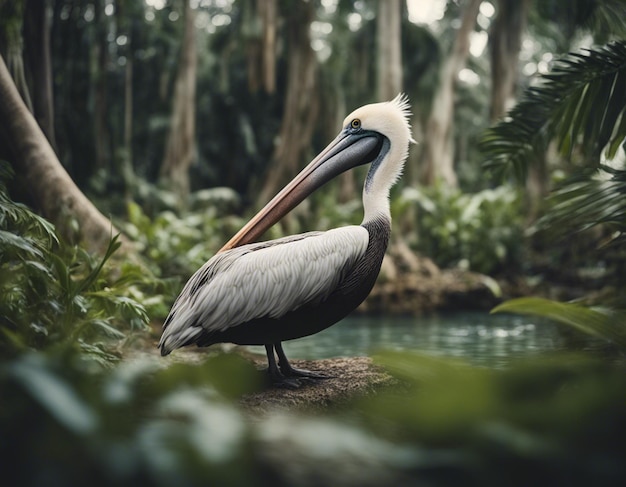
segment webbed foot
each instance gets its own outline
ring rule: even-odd
[[[322,380],[331,378],[331,376],[321,373],[293,367],[289,362],[285,354],[281,342],[274,344],[278,357],[278,366],[283,375],[290,378],[295,377],[306,379]]]
[[[270,383],[274,387],[288,389],[297,389],[301,387],[301,382],[297,378],[284,375],[277,367],[273,368],[269,367],[265,370]]]

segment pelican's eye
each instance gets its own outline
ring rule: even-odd
[[[360,119],[353,119],[350,124],[351,129],[356,130],[360,129],[361,127],[361,123]]]

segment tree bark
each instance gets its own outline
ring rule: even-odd
[[[492,82],[491,97],[490,118],[493,123],[503,116],[514,103],[517,88],[519,53],[521,48],[522,36],[526,26],[529,4],[529,0],[499,0],[497,4],[498,12],[492,24],[489,35],[491,66],[491,78]]]
[[[266,179],[257,202],[259,206],[265,204],[290,179],[295,175],[302,164],[303,155],[310,146],[319,109],[316,102],[318,89],[317,60],[314,52],[311,47],[309,33],[311,23],[314,17],[314,8],[310,1],[292,5],[287,22],[288,61],[287,86],[285,104],[278,143],[272,158],[273,162],[267,173]]]
[[[128,46],[126,59],[124,83],[124,149],[120,163],[124,184],[126,201],[131,199],[132,188],[134,184],[135,177],[133,165],[133,150],[132,145],[133,129],[133,50],[131,45],[132,41],[132,33],[130,28],[128,31]]]
[[[56,140],[54,126],[53,91],[52,74],[50,50],[50,28],[52,12],[47,1],[27,0],[24,21],[24,32],[27,69],[31,83],[32,93],[33,111],[36,119],[51,145],[56,152]]]
[[[255,3],[247,2],[242,5],[243,14],[242,29],[247,41],[246,51],[247,59],[248,88],[251,93],[257,93],[261,87],[268,95],[276,92],[276,42],[278,13],[277,0],[255,0]]]
[[[110,170],[111,162],[111,134],[107,122],[107,66],[109,59],[107,39],[109,22],[104,12],[104,0],[97,0],[94,2],[95,14],[96,38],[91,52],[93,69],[91,73],[94,104],[93,113],[95,161],[97,169]]]
[[[125,59],[124,72],[124,108],[122,141],[121,150],[115,151],[115,167],[119,171],[124,187],[124,196],[127,201],[131,199],[133,190],[135,186],[135,176],[133,162],[132,140],[133,136],[133,74],[134,66],[133,59],[134,51],[133,47],[134,37],[133,30],[135,11],[129,2],[118,2],[115,11],[119,34],[124,34],[127,40],[119,55]]]
[[[401,45],[401,12],[402,6],[400,0],[387,0],[378,2],[377,31],[377,87],[378,101],[387,101],[392,99],[402,91],[402,68]]]
[[[490,118],[493,124],[505,115],[509,108],[513,106],[516,97],[518,74],[519,53],[521,48],[522,36],[526,26],[530,0],[499,0],[497,4],[498,11],[491,28],[489,35],[492,86],[491,95]],[[527,213],[530,221],[534,220],[539,213],[542,199],[548,194],[548,181],[547,158],[545,153],[542,157],[538,157],[534,164],[530,165],[526,182]]]
[[[459,73],[466,63],[469,54],[470,40],[470,35],[474,28],[481,0],[468,0],[462,15],[461,24],[454,40],[451,52],[443,62],[439,78],[439,88],[435,94],[430,115],[425,128],[422,170],[422,175],[421,179],[424,184],[433,185],[437,180],[441,180],[448,185],[454,187],[458,185],[454,164],[453,126],[454,116],[454,97],[457,78]]]
[[[23,51],[23,41],[22,32],[24,21],[24,11],[25,7],[24,0],[17,0],[15,1],[5,1],[0,4],[0,55],[5,58],[8,71],[24,102],[31,112],[33,107],[25,75]]]
[[[188,199],[190,191],[189,169],[194,159],[195,151],[195,108],[197,61],[196,43],[194,21],[195,16],[189,0],[185,4],[184,16],[185,22],[181,54],[174,89],[174,96],[170,128],[166,143],[165,154],[161,168],[161,178],[179,195],[181,204],[185,205]]]
[[[61,164],[41,129],[21,98],[5,64],[4,60],[0,55],[0,120],[4,120],[0,127],[0,135],[6,143],[9,149],[12,163],[16,173],[23,181],[31,193],[36,205],[43,215],[55,225],[60,234],[70,241],[78,239],[91,251],[102,252],[106,247],[111,237],[118,232],[109,220],[103,216],[74,183]],[[79,230],[77,235],[73,227],[73,220],[78,223]]]
[[[275,73],[276,65],[276,39],[277,17],[277,4],[276,0],[258,0],[259,11],[263,24],[262,51],[262,74],[264,90],[269,94],[273,94],[276,89],[276,77]]]

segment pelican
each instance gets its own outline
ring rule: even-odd
[[[262,345],[266,348],[269,375],[275,385],[298,388],[301,378],[326,378],[324,374],[293,368],[287,359],[281,342],[315,334],[338,322],[358,306],[368,296],[377,278],[390,236],[391,222],[389,192],[402,173],[410,142],[414,142],[411,136],[408,99],[400,93],[393,101],[367,105],[357,109],[345,119],[339,135],[227,243],[189,279],[164,322],[162,335],[158,346],[163,357],[178,348],[194,344],[201,347],[228,342],[243,345]],[[370,164],[363,191],[364,218],[361,224],[342,227],[323,232],[317,231],[254,243],[264,232],[318,188],[341,173],[363,164]]]

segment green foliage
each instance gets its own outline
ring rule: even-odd
[[[623,245],[626,228],[626,171],[603,166],[591,175],[586,173],[568,178],[547,198],[545,214],[533,225],[534,241],[546,241],[547,245],[543,252],[544,256],[552,254],[554,261],[570,262],[569,266],[561,267],[566,272],[577,265],[593,270],[592,275],[586,275],[584,269],[578,273],[581,277],[581,281],[587,289],[596,289],[600,287],[613,292],[605,293],[604,303],[609,305],[612,300],[615,306],[624,307],[622,295],[625,284],[626,252]],[[554,245],[555,240],[560,245]]]
[[[505,312],[523,314],[547,318],[572,327],[590,336],[601,338],[621,348],[626,350],[626,312],[605,308],[592,308],[573,303],[562,303],[541,298],[529,297],[510,300],[494,308],[492,313]]]
[[[399,379],[403,387],[396,393],[381,394],[374,398],[362,401],[361,408],[371,428],[388,439],[422,447],[414,456],[422,461],[414,466],[413,476],[425,480],[438,480],[435,485],[530,485],[540,476],[544,482],[555,484],[584,485],[591,480],[609,485],[626,475],[621,457],[626,446],[626,417],[623,405],[626,398],[626,376],[622,367],[615,367],[603,361],[579,355],[550,356],[514,363],[507,369],[497,370],[475,367],[446,358],[437,358],[406,352],[386,352],[375,357],[376,362]],[[604,468],[596,468],[600,461]]]
[[[31,352],[1,365],[0,382],[4,400],[0,415],[0,453],[5,460],[3,476],[8,485],[36,486],[53,479],[60,485],[267,485],[268,478],[275,487],[316,485],[359,486],[398,485],[529,485],[539,476],[553,485],[619,485],[626,474],[623,458],[626,438],[626,376],[622,367],[581,355],[538,357],[498,370],[475,367],[447,358],[435,358],[408,352],[383,352],[374,359],[398,380],[398,386],[358,400],[336,412],[330,408],[324,415],[270,410],[260,422],[236,404],[241,395],[258,391],[260,375],[250,363],[232,354],[210,356],[206,361],[182,364],[170,359],[142,356],[120,363],[109,369],[87,370],[73,357],[56,358]]]
[[[518,192],[507,186],[484,190],[474,194],[464,193],[457,189],[441,186],[430,188],[406,189],[395,204],[399,213],[406,211],[410,205],[417,205],[417,249],[434,260],[441,267],[463,265],[474,271],[489,274],[518,266],[522,245],[522,217],[520,199]]]
[[[507,118],[487,131],[481,144],[481,148],[487,157],[485,164],[494,169],[504,170],[512,167],[520,179],[524,180],[528,166],[540,154],[544,154],[548,144],[553,138],[557,141],[559,152],[564,156],[570,156],[575,148],[580,148],[591,165],[597,165],[602,150],[606,148],[606,157],[613,158],[626,136],[626,41],[618,41],[599,48],[588,50],[587,55],[573,53],[556,64],[550,73],[542,76],[539,84],[527,89],[517,104],[508,114]]]
[[[120,225],[136,244],[139,250],[153,266],[158,275],[165,277],[187,278],[207,261],[242,225],[241,219],[235,216],[222,214],[218,206],[210,205],[185,212],[180,215],[172,211],[162,211],[151,219],[137,203],[130,202],[127,207],[128,220]]]
[[[567,50],[581,33],[592,36],[594,43],[605,43],[612,39],[626,37],[626,26],[622,20],[626,14],[626,4],[621,0],[573,0],[565,3],[558,0],[549,0],[541,2],[533,2],[530,13],[529,26],[533,36],[542,43],[551,42],[559,52]]]
[[[80,356],[70,354],[60,359],[39,353],[27,353],[1,366],[0,387],[3,392],[3,407],[0,413],[1,454],[4,460],[3,477],[7,485],[41,485],[53,482],[58,485],[158,485],[199,485],[199,479],[209,479],[218,485],[240,485],[254,479],[247,451],[246,426],[241,412],[233,408],[228,399],[257,389],[258,375],[250,364],[239,357],[227,355],[210,358],[202,364],[187,365],[175,364],[163,369],[162,359],[145,357],[122,363],[112,369],[89,370],[82,366]]]
[[[130,296],[130,290],[134,284],[128,275],[115,276],[117,270],[108,265],[113,254],[120,245],[117,236],[111,239],[104,256],[96,258],[80,248],[66,244],[57,237],[51,224],[33,213],[24,206],[13,202],[8,196],[3,181],[11,176],[7,165],[1,165],[0,184],[0,295],[4,296],[0,304],[0,350],[5,354],[11,355],[29,349],[67,349],[78,345],[98,361],[113,358],[106,350],[103,340],[110,338],[118,340],[125,337],[119,329],[122,324],[135,330],[143,328],[148,320],[146,309]]]
[[[545,153],[549,140],[556,139],[561,155],[570,157],[575,149],[582,153],[586,167],[567,180],[550,198],[550,209],[536,226],[554,234],[583,230],[602,224],[611,226],[623,233],[626,208],[623,203],[625,190],[626,171],[599,165],[603,149],[607,159],[613,159],[626,138],[626,41],[619,41],[589,51],[587,55],[573,54],[556,65],[551,73],[542,77],[543,84],[528,89],[524,97],[509,114],[509,118],[489,130],[483,141],[483,149],[488,157],[487,164],[496,167],[513,167],[519,176],[523,176],[534,154]],[[602,337],[623,348],[626,344],[623,312],[609,309],[593,309],[574,304],[566,304],[532,298],[503,303],[493,311],[508,311],[546,317],[573,327],[589,335]],[[617,273],[623,268],[623,256],[618,256]],[[602,167],[604,174],[597,174],[597,167]]]
[[[623,234],[626,230],[626,171],[622,169],[616,169],[606,166],[601,166],[600,170],[590,177],[586,172],[577,177],[570,178],[566,181],[549,196],[548,203],[549,211],[536,223],[537,229],[549,229],[555,233],[565,233],[575,231],[582,231],[602,224],[609,225],[613,230]]]

